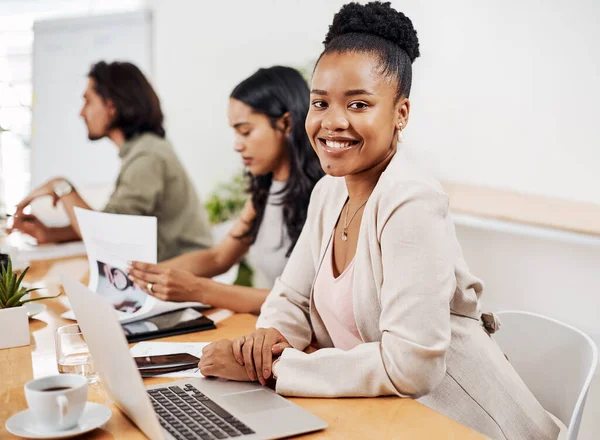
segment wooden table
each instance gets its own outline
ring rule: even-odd
[[[307,439],[362,439],[366,438],[387,439],[395,438],[410,439],[440,439],[473,440],[485,437],[413,400],[394,397],[373,398],[320,399],[298,398],[289,399],[328,422],[329,427],[324,431],[302,436]],[[54,346],[54,334],[56,327],[70,323],[59,317],[67,309],[59,299],[45,301],[47,310],[30,320],[31,346],[0,350],[0,439],[14,438],[4,429],[5,422],[12,415],[26,408],[23,386],[29,379],[57,373]],[[89,400],[109,405],[113,411],[112,419],[102,428],[81,437],[88,439],[141,439],[145,437],[114,405],[99,383],[90,387]],[[28,281],[48,287],[49,294],[59,292],[57,273],[61,271],[79,279],[87,278],[87,261],[84,257],[48,262],[33,263],[28,276]],[[218,329],[161,339],[173,342],[208,341],[234,337],[252,331],[257,318],[247,314],[236,314],[217,324]],[[170,379],[143,379],[147,385],[168,381]]]

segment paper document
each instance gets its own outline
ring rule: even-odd
[[[133,357],[138,357],[170,354],[183,353],[188,353],[201,359],[202,353],[202,349],[210,343],[205,342],[191,343],[154,342],[140,342],[130,349],[130,351]],[[191,377],[203,377],[198,368],[191,369],[159,375],[157,376],[164,377],[182,378]]]
[[[153,297],[137,287],[128,277],[127,266],[129,261],[140,261],[150,263],[157,263],[157,217],[111,214],[75,208],[75,212],[86,249],[90,266],[90,275],[89,288],[109,300],[113,305],[122,323],[131,322],[174,310],[205,305],[195,302],[165,302]]]

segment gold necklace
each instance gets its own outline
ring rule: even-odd
[[[349,202],[348,200],[348,202],[344,221],[344,225],[341,237],[343,241],[347,241],[348,237],[347,233],[347,229],[350,223],[351,223],[355,216],[362,207],[367,203],[368,199],[365,202],[360,205],[352,216],[350,220],[350,222],[348,222]]]

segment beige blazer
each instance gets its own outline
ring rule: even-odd
[[[257,326],[278,328],[294,347],[284,351],[277,366],[277,393],[293,396],[328,397],[396,395],[415,398],[424,404],[494,439],[557,439],[559,430],[519,377],[482,325],[479,301],[483,283],[469,272],[448,213],[448,199],[439,183],[402,156],[397,153],[381,177],[365,207],[355,258],[353,294],[355,320],[363,343],[348,352],[335,348],[327,331],[314,306],[312,295],[314,281],[347,195],[344,179],[326,176],[316,186],[312,195],[306,223],[288,263],[262,308]],[[311,354],[302,353],[311,341],[313,332],[321,349]]]

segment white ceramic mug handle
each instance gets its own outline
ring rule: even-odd
[[[59,407],[60,417],[59,423],[61,427],[63,426],[65,417],[66,417],[68,409],[68,399],[63,395],[59,395],[61,396],[57,396],[57,403]]]

